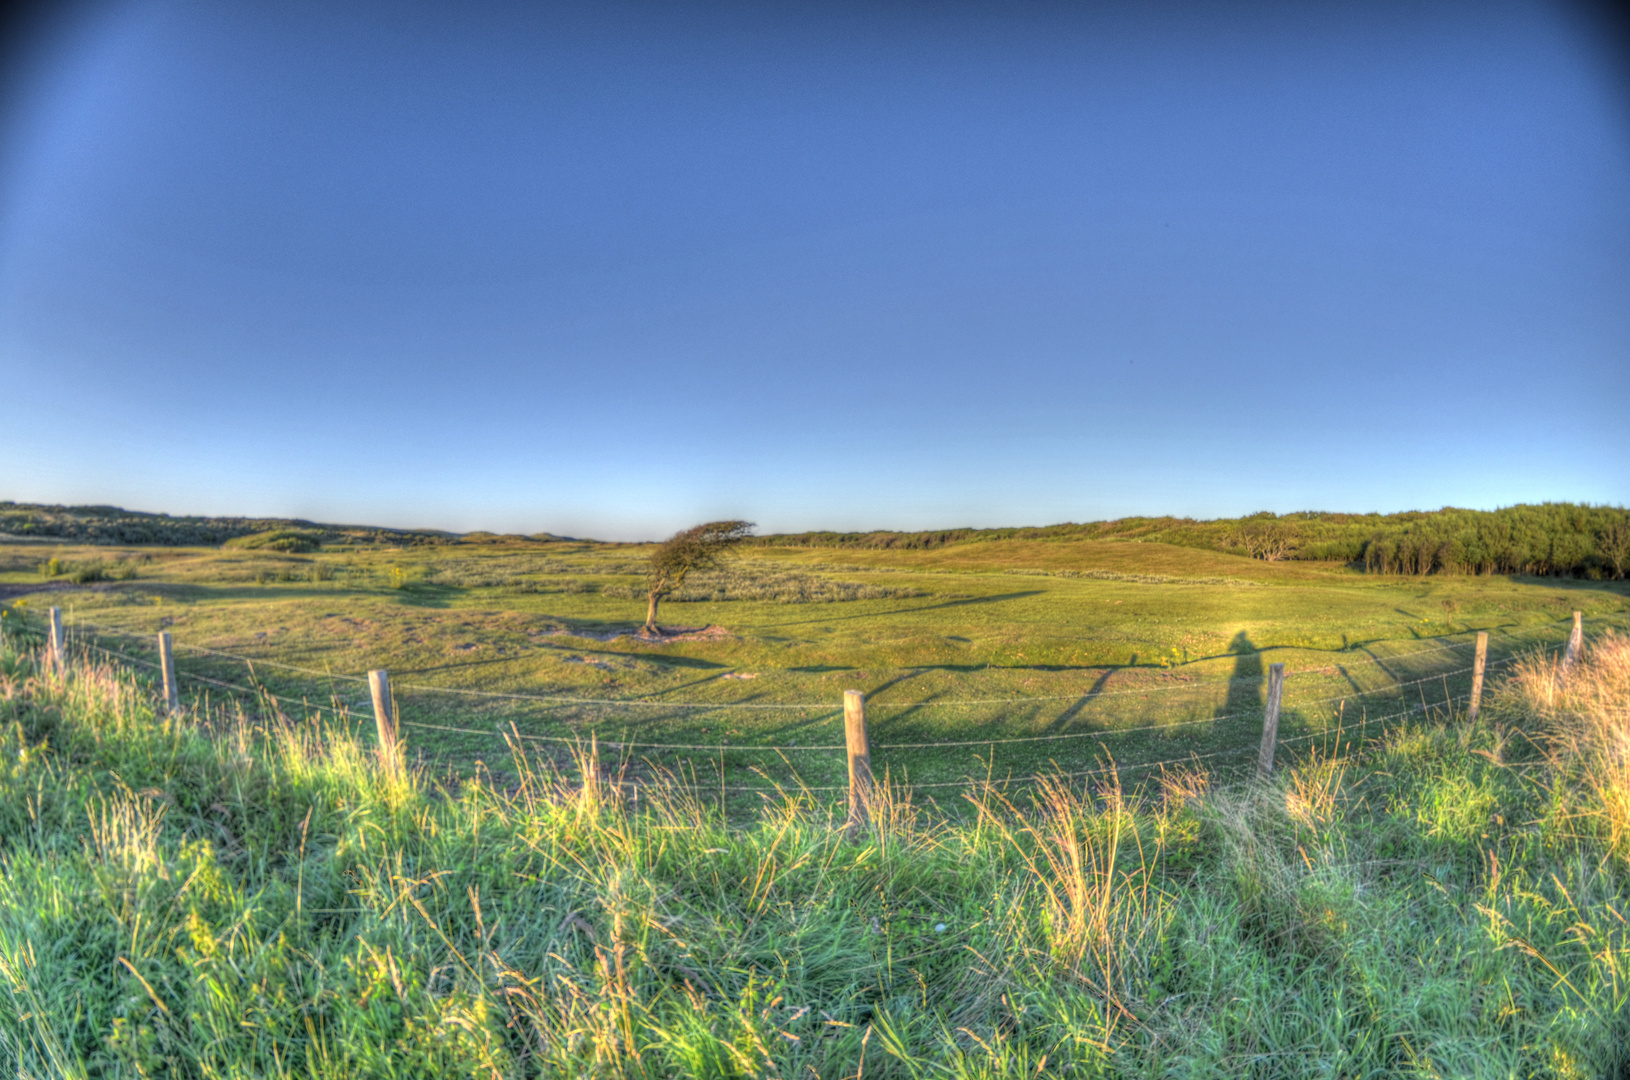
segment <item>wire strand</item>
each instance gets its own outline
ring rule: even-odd
[[[521,694],[456,687],[443,687],[421,684],[397,683],[397,689],[425,693],[438,693],[554,704],[719,711],[733,709],[756,711],[818,711],[832,714],[841,710],[831,703],[693,702],[656,701],[647,699],[611,699],[533,694]],[[1183,684],[1007,698],[954,699],[938,701],[898,702],[867,700],[870,708],[900,710],[998,705],[1023,706],[1031,703],[1139,695],[1192,690],[1225,680],[1205,679]],[[262,664],[316,677],[366,683],[364,676],[326,672],[274,660],[253,658],[178,641],[179,647],[248,664]],[[1289,672],[1286,677],[1332,673],[1333,668],[1407,660],[1415,656],[1429,655],[1468,647],[1471,643],[1461,642],[1384,657],[1368,657],[1343,665],[1328,665]],[[132,638],[141,638],[139,634],[76,617],[73,626],[92,628]],[[1259,681],[1263,676],[1229,677],[1226,682]]]

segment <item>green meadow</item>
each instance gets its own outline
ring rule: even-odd
[[[1630,639],[1605,631],[1566,674],[1539,656],[1499,668],[1477,721],[1451,709],[1391,720],[1341,744],[1289,752],[1269,780],[1240,780],[1176,765],[1132,787],[1053,774],[1022,790],[974,779],[939,799],[965,808],[947,816],[898,783],[879,792],[870,828],[851,837],[835,800],[784,790],[741,812],[722,812],[707,784],[655,775],[635,791],[611,785],[592,749],[565,763],[517,744],[501,770],[381,772],[367,740],[246,702],[199,700],[160,716],[150,684],[76,646],[59,669],[22,633],[0,645],[0,1070],[21,1077],[827,1078],[1244,1077],[1623,1077],[1630,1064],[1630,767],[1624,754]],[[432,611],[496,650],[505,634],[485,621],[543,619],[469,599],[421,607],[356,580],[330,594],[210,581],[226,568],[181,555],[162,607],[242,648],[255,638],[255,617],[357,605],[388,642]],[[1027,641],[1021,628],[987,613],[1012,600],[939,609],[939,628]],[[778,645],[746,633],[683,656],[731,670],[734,649],[765,670]],[[1066,588],[1024,597],[1030,612],[1081,610],[1083,593]],[[945,572],[968,595],[1006,596],[999,574]],[[1361,588],[1338,580],[1322,589],[1382,618]],[[1313,656],[1319,642],[1264,643],[1270,655]],[[813,641],[797,659],[842,659],[841,645]],[[1489,608],[1526,596],[1515,583],[1492,583]],[[887,604],[859,619],[910,634]],[[1252,632],[1269,638],[1273,605],[1259,600]],[[767,609],[754,611],[759,636],[787,630]],[[854,651],[899,649],[852,631]],[[1012,662],[992,678],[1043,678]],[[1029,647],[1077,648],[1059,631]],[[103,616],[142,605],[104,597]]]
[[[209,547],[169,548],[11,543],[0,547],[0,585],[16,609],[12,620],[38,628],[44,607],[62,606],[76,641],[119,652],[139,672],[153,660],[156,630],[173,634],[184,691],[201,702],[248,695],[292,718],[369,730],[366,671],[389,670],[409,755],[429,768],[463,776],[479,766],[507,769],[506,733],[566,762],[575,740],[598,739],[607,769],[636,782],[667,771],[710,784],[725,803],[751,804],[779,788],[827,789],[843,782],[841,692],[865,692],[875,768],[922,791],[954,793],[965,780],[1117,768],[1129,784],[1185,761],[1228,773],[1255,760],[1267,664],[1288,668],[1280,736],[1291,748],[1333,747],[1403,714],[1451,713],[1464,705],[1475,633],[1489,632],[1491,673],[1531,649],[1560,646],[1578,609],[1590,634],[1626,624],[1630,598],[1626,582],[1548,577],[1368,574],[1343,562],[1269,561],[1169,543],[1065,538],[968,539],[925,548],[757,544],[743,549],[725,572],[695,579],[660,611],[665,627],[695,630],[658,643],[628,635],[643,619],[643,545],[481,536],[434,544],[310,543],[286,530]]]

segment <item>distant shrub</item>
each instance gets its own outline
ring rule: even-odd
[[[100,561],[96,561],[78,565],[70,570],[67,576],[69,580],[77,584],[85,584],[104,581],[109,579],[108,570],[106,564]]]
[[[523,555],[429,563],[425,569],[426,579],[437,585],[465,588],[504,588],[521,593],[567,592],[580,594],[596,591],[593,585],[578,580],[538,581],[539,577],[618,574],[627,575],[643,573],[644,565],[632,562],[590,561],[575,564],[549,556]]]
[[[420,547],[448,544],[456,540],[454,534],[428,531],[322,525],[297,519],[181,517],[132,511],[106,506],[51,506],[0,501],[0,533],[34,537],[55,537],[67,542],[109,545],[166,545],[179,546],[218,545],[233,539],[286,530],[313,533],[324,543],[379,544]]]
[[[287,553],[309,553],[318,550],[321,545],[322,534],[314,530],[276,529],[229,540],[225,543],[226,547],[251,550],[266,550]]]
[[[334,567],[306,560],[287,560],[287,561],[255,563],[236,573],[222,575],[229,581],[252,581],[258,584],[283,583],[303,583],[334,580],[338,573]]]
[[[917,589],[832,580],[793,572],[756,571],[750,568],[737,566],[723,571],[696,575],[684,587],[667,598],[670,603],[753,601],[783,604],[824,603],[901,599],[929,595]],[[641,586],[617,584],[601,589],[602,595],[616,599],[645,599],[646,593]]]
[[[1229,577],[1209,576],[1190,577],[1154,574],[1131,573],[1102,570],[1081,570],[1065,569],[1055,570],[1015,568],[1002,571],[1007,574],[1025,576],[1047,576],[1074,579],[1087,579],[1144,584],[1197,585],[1223,585],[1253,587],[1260,586],[1261,582]]]

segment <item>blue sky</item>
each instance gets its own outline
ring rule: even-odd
[[[1159,512],[1209,517],[1272,509],[1398,510],[1560,499],[1630,503],[1630,85],[1604,29],[1572,7],[1534,3],[785,3],[401,4],[137,0],[83,7],[21,53],[0,125],[0,498],[638,539],[714,517],[749,517],[768,530],[1033,524]]]

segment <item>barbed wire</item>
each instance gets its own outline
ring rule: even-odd
[[[1028,744],[1085,739],[1099,739],[1152,731],[1165,731],[1254,717],[1258,713],[1254,711],[1139,726],[1027,736],[1010,736],[909,743],[878,743],[873,748],[882,752],[984,746]],[[710,743],[659,743],[604,738],[604,744],[622,749],[705,752],[754,752],[783,753],[830,752],[846,748],[841,744],[782,745]],[[245,687],[187,672],[185,678],[245,694],[267,697],[280,703],[338,715],[338,710],[275,694],[263,687]],[[1395,693],[1408,687],[1466,674],[1473,668],[1462,668],[1384,687],[1331,696],[1303,703],[1307,705],[1350,700],[1385,693]],[[491,737],[504,737],[501,732],[398,719],[399,726]],[[514,695],[457,688],[418,687],[410,685],[399,688],[435,690],[491,697],[560,701],[573,699],[541,699],[533,695]],[[529,741],[570,745],[581,742],[583,735],[553,736],[515,733],[517,737]],[[156,667],[152,662],[116,653],[103,647],[92,646],[132,662]],[[203,651],[245,662],[253,671],[251,659],[211,650]],[[989,699],[1006,703],[1041,700],[1045,697],[1014,699]],[[761,705],[760,708],[814,708],[818,706]],[[1517,657],[1507,657],[1488,666],[1496,666],[1516,661]],[[75,620],[78,625],[100,626],[84,620]],[[673,706],[679,703],[662,702],[649,704]],[[752,703],[737,703],[737,707],[753,707]],[[590,737],[600,739],[599,733],[589,733]],[[1552,646],[1545,651],[1553,651],[1560,646]],[[712,707],[698,703],[692,707]],[[829,705],[822,711],[835,711]],[[1447,649],[1421,650],[1439,652]]]
[[[985,785],[994,786],[1033,783],[1046,779],[1068,780],[1097,775],[1121,775],[1250,752],[1250,748],[1232,748],[1213,752],[1132,765],[1111,764],[1073,772],[1046,772],[999,779],[968,777],[953,781],[915,783],[908,780],[898,781],[899,785],[912,791]],[[793,790],[798,793],[849,791],[848,784],[812,786],[797,781],[789,784],[777,784],[772,781],[772,786],[706,786],[708,792],[773,794]],[[649,782],[614,779],[601,777],[595,782],[612,786],[637,789],[649,786]],[[703,784],[697,780],[693,786],[702,791]]]
[[[515,693],[399,682],[396,689],[421,693],[437,693],[552,704],[610,707],[660,708],[715,711],[735,709],[753,711],[816,711],[833,714],[841,708],[829,702],[683,702],[632,698],[612,699],[557,695]],[[1112,690],[1089,690],[1064,694],[998,698],[955,699],[903,702],[868,699],[869,708],[899,710],[997,705],[1016,706],[1062,700],[1081,700],[1194,690],[1215,683],[1243,681],[1260,682],[1264,674],[1213,679],[1200,679],[1175,685],[1121,688]],[[253,658],[178,641],[177,646],[250,665],[259,663],[316,677],[366,683],[364,676],[327,672],[274,660]],[[1390,662],[1465,648],[1474,643],[1461,642],[1431,648],[1288,672],[1286,678],[1316,674],[1330,674],[1338,668]],[[134,638],[143,635],[76,617],[73,624]],[[1261,652],[1240,655],[1262,656]]]
[[[1224,757],[1249,755],[1254,749],[1249,745],[1124,766],[1114,762],[1075,772],[1043,772],[997,780],[968,777],[953,781],[902,783],[912,791],[963,787],[1032,784],[1047,780],[1068,781],[1096,775],[1120,777]],[[1055,735],[914,743],[876,744],[872,749],[893,751],[1054,741],[1071,738],[1096,738],[1212,723],[1229,718],[1256,716],[1255,711],[1226,716],[1103,731],[1059,733]],[[810,750],[833,751],[847,748],[843,744],[799,746],[732,746],[728,744],[679,744],[608,741],[591,732],[586,738],[615,749],[651,749],[717,752],[750,750],[776,752]],[[1344,732],[1364,730],[1441,707],[1424,701],[1406,709],[1277,740],[1277,745],[1284,747],[1340,736]],[[340,710],[278,695],[261,686],[248,687],[186,672],[180,678],[318,712],[328,712],[340,717]],[[585,736],[563,737],[527,735],[511,729],[511,733],[433,724],[420,721],[403,721],[400,726],[500,738],[514,747],[513,738],[531,742],[582,743]],[[1462,668],[1384,687],[1302,703],[1316,704],[1334,700],[1354,700],[1469,673],[1473,668]],[[772,782],[773,786],[705,785],[706,791],[727,794],[787,794],[789,785]],[[120,661],[157,669],[160,664],[81,639],[80,647]],[[798,780],[796,793],[845,791],[849,785],[808,786]],[[597,782],[619,787],[649,786],[640,782],[600,778]],[[1445,698],[1449,709],[1470,699],[1469,693]],[[1485,665],[1490,668],[1518,662],[1524,657],[1512,656]],[[1543,648],[1541,656],[1565,648],[1562,643]],[[693,777],[693,783],[700,791],[705,787]]]
[[[161,665],[154,661],[142,658],[134,657],[100,645],[86,642],[80,642],[80,647],[88,650],[92,650],[123,661],[156,669],[160,669]]]
[[[397,689],[418,692],[453,694],[497,699],[529,701],[547,704],[563,704],[609,706],[626,706],[715,710],[727,709],[840,712],[842,707],[831,702],[806,703],[708,702],[684,702],[643,699],[601,699],[485,691],[471,688],[441,687],[419,684],[397,683]]]
[[[1110,737],[1152,731],[1163,731],[1256,716],[1256,711],[1146,725],[1130,728],[1058,733],[1036,736],[1012,736],[997,738],[947,740],[913,743],[881,743],[874,746],[877,751],[899,751],[980,746],[1011,745],[1093,738],[1101,742]],[[830,752],[846,748],[843,744],[777,745],[731,745],[727,743],[649,743],[619,740],[601,740],[597,732],[587,736],[617,749],[707,752],[770,752],[784,755],[788,752]],[[181,675],[192,683],[200,683],[306,710],[341,715],[339,710],[314,704],[305,698],[299,701],[269,691],[263,686],[247,687],[192,673]],[[1394,694],[1408,687],[1464,675],[1474,669],[1462,668],[1448,672],[1440,672],[1414,680],[1347,694],[1329,696],[1299,704],[1306,705],[1362,698],[1384,693]],[[1280,740],[1281,745],[1293,745],[1319,738],[1327,738],[1345,731],[1369,727],[1389,719],[1421,712],[1429,706],[1424,702],[1403,712]],[[403,727],[508,739],[508,735],[497,729],[492,731],[427,723],[422,721],[400,721]],[[1142,770],[1248,752],[1249,747],[1221,750],[1202,755],[1192,754],[1183,758],[1144,763],[1128,768]],[[110,657],[151,668],[160,667],[153,661],[129,655],[82,639],[82,645]],[[547,742],[559,744],[580,744],[585,736],[544,736],[515,732],[515,737],[530,742]],[[535,695],[510,695],[456,688],[414,687],[414,688],[529,700],[541,700]],[[195,646],[196,651],[244,662],[252,673],[254,661],[250,658]],[[139,636],[83,620],[76,620],[77,625],[109,630],[119,635],[134,638]],[[323,677],[331,677],[330,673],[318,672],[296,666],[270,662],[275,666]],[[1463,647],[1463,643],[1430,650],[1417,650],[1404,656],[1443,652]],[[987,699],[986,703],[1015,703],[1020,701],[1047,700],[1046,696],[1020,699]],[[1518,661],[1521,657],[1513,656],[1492,662],[1488,667],[1497,667]],[[1450,705],[1467,699],[1466,695],[1448,699]],[[677,702],[654,702],[649,704],[673,707]],[[916,785],[934,787],[956,786],[946,783]],[[1555,652],[1562,645],[1551,645],[1543,653]],[[740,791],[769,790],[760,788],[736,788]],[[716,707],[697,702],[693,707]],[[817,707],[780,705],[779,708]]]
[[[999,745],[1095,738],[1194,726],[1259,716],[1259,712],[1245,712],[1135,727],[1059,733],[1040,736],[1004,737],[912,743],[873,743],[873,750],[904,750]],[[722,742],[688,744],[654,743],[608,739],[595,732],[595,737],[605,745],[630,748],[675,750],[769,752],[833,751],[846,749],[846,744],[734,744]],[[579,741],[582,737],[550,736],[516,733],[523,740],[565,743]],[[403,721],[402,725],[474,734],[480,733],[477,729],[455,728],[415,721]]]
[[[1145,725],[1031,736],[1017,736],[904,743],[873,743],[871,749],[892,751],[1022,744],[1108,737],[1213,724],[1239,719],[1253,719],[1261,716],[1260,709],[1186,720]],[[605,745],[626,748],[693,751],[780,752],[836,751],[846,749],[846,744],[734,744],[723,742],[682,744],[652,743],[604,738],[596,733],[595,737]],[[1379,694],[1393,693],[1407,687],[1470,673],[1475,669],[1468,667],[1403,683],[1309,701],[1301,704],[1354,700]],[[468,734],[502,734],[499,729],[486,733],[471,728],[458,728],[415,721],[403,721],[401,725]],[[580,741],[583,736],[548,736],[517,732],[515,736],[525,740],[568,744]],[[1520,658],[1508,658],[1487,667],[1513,662]]]
[[[1332,736],[1348,730],[1366,729],[1384,721],[1430,712],[1433,709],[1443,707],[1435,703],[1413,705],[1407,709],[1377,717],[1370,717],[1336,727],[1277,740],[1277,745],[1284,746]],[[1471,695],[1467,694],[1450,699],[1447,703],[1450,707],[1469,700]]]
[[[1454,643],[1432,648],[1415,650],[1388,656],[1370,656],[1350,661],[1335,662],[1318,667],[1299,669],[1286,674],[1287,679],[1306,675],[1338,673],[1341,669],[1406,660],[1414,657],[1475,647],[1475,640]],[[1491,636],[1491,644],[1497,642],[1505,646],[1520,648],[1531,643],[1526,636],[1496,639]],[[1554,631],[1554,627],[1540,627],[1534,636],[1547,635]],[[1490,631],[1464,631],[1463,633],[1478,633]]]
[[[1125,773],[1137,773],[1170,766],[1185,765],[1191,762],[1249,753],[1251,748],[1231,748],[1202,754],[1191,754],[1183,757],[1129,765],[1111,764],[1069,773],[1053,772],[1034,773],[1023,777],[1003,779],[1001,784],[1032,783],[1047,779],[1070,780],[1096,775],[1113,775],[1118,778]],[[975,785],[982,783],[992,784],[996,781],[966,778],[959,781],[952,781],[925,783],[903,783],[913,790]]]
[[[628,741],[607,738],[597,732],[571,736],[546,736],[494,728],[489,730],[402,720],[398,726],[505,739],[516,738],[524,741],[579,745],[591,738],[599,745],[615,749],[648,749],[717,752],[757,752],[838,751],[847,749],[846,744],[779,745],[714,743],[675,744]],[[907,743],[873,743],[872,751],[898,751],[1016,744],[1084,738],[1098,738],[1200,725],[1235,718],[1256,718],[1260,713],[1250,712],[1187,721],[1085,732],[1063,733],[1057,735]],[[1278,740],[1283,744],[1344,730],[1396,716],[1408,715],[1437,707],[1436,702],[1411,707],[1403,712],[1322,731],[1312,735]],[[1371,694],[1392,691],[1395,686],[1344,696],[1341,700],[1354,700]],[[1469,700],[1469,694],[1445,699],[1452,704]],[[1152,763],[1165,765],[1189,759],[1184,758]],[[1229,750],[1201,756],[1207,757],[1236,752]]]
[[[173,639],[172,644],[176,647],[250,664],[259,664],[297,672],[321,678],[367,683],[367,677],[318,670],[271,659],[248,657]],[[87,626],[100,631],[134,639],[145,640],[149,636],[76,617],[73,624],[74,628]]]
[[[1475,672],[1475,667],[1466,667],[1451,671],[1437,673],[1406,682],[1399,682],[1369,690],[1360,690],[1346,694],[1334,695],[1298,702],[1301,706],[1327,703],[1333,701],[1344,701],[1376,694],[1396,691],[1409,687],[1443,680]],[[1526,657],[1512,656],[1485,664],[1485,671],[1521,661]],[[1546,655],[1565,648],[1565,643],[1557,643],[1539,650],[1540,655]]]
[[[306,699],[295,699],[274,693],[264,688],[248,687],[219,680],[197,674],[177,671],[178,680],[205,684],[259,698],[266,698],[281,704],[322,713],[327,712],[338,718],[343,717],[340,709],[313,703]],[[121,660],[162,671],[161,665],[154,661],[131,656],[96,644],[80,641],[80,646]]]

